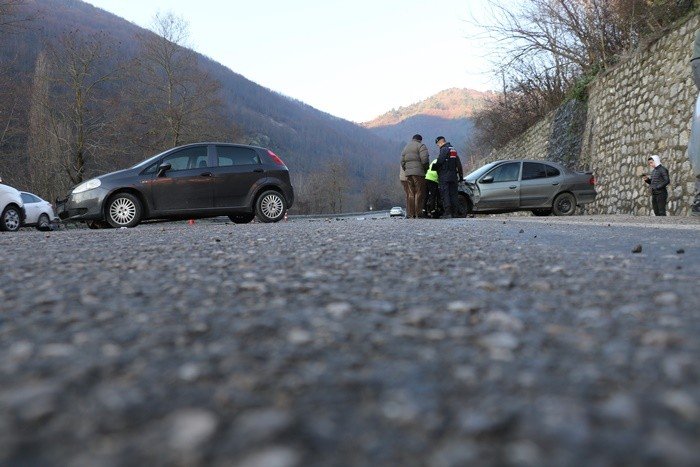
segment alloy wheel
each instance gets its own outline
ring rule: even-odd
[[[137,210],[136,206],[133,201],[127,198],[117,198],[111,203],[109,213],[112,220],[119,225],[124,225],[128,224],[134,220],[136,216]]]
[[[18,211],[14,209],[7,209],[4,215],[4,224],[9,231],[15,231],[19,229],[20,225],[20,217]]]
[[[284,208],[284,204],[282,200],[279,195],[273,194],[268,194],[262,199],[260,204],[260,208],[262,212],[267,218],[271,219],[275,219],[280,216]]]

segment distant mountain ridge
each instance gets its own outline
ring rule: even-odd
[[[408,119],[419,115],[437,117],[444,119],[457,119],[470,118],[476,110],[480,109],[493,94],[492,92],[484,92],[463,88],[450,88],[416,103],[390,111],[368,122],[362,124],[367,128],[375,128],[398,124]]]
[[[364,127],[371,129],[375,134],[385,139],[400,142],[408,141],[415,134],[421,134],[424,138],[424,142],[429,143],[437,136],[444,136],[451,142],[458,147],[464,146],[474,130],[473,122],[471,118],[476,110],[481,109],[493,94],[492,92],[483,92],[462,88],[452,88],[443,91],[424,100],[407,106],[392,110],[368,122],[363,123]]]

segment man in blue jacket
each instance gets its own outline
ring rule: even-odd
[[[435,163],[438,173],[439,183],[439,187],[443,202],[443,207],[446,214],[450,217],[458,217],[459,213],[458,186],[458,182],[463,179],[463,170],[461,162],[456,150],[443,136],[439,136],[435,141],[440,149],[439,155]]]

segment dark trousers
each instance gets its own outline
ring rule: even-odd
[[[406,207],[408,210],[409,200],[409,192],[408,181],[406,180],[401,180],[401,183],[405,193],[406,203]]]
[[[427,194],[426,199],[426,205],[425,209],[426,213],[430,213],[437,210],[437,202],[440,195],[439,189],[439,185],[437,182],[426,180],[426,190]]]
[[[653,211],[656,216],[666,216],[666,204],[668,196],[668,192],[665,188],[664,190],[656,192],[652,192],[652,203]]]
[[[458,191],[458,182],[456,181],[454,182],[440,182],[440,191],[442,198],[444,211],[448,214],[457,215],[459,210]]]

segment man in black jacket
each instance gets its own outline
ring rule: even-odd
[[[443,206],[445,213],[451,217],[457,217],[459,213],[458,186],[458,182],[463,179],[463,170],[461,162],[456,150],[452,146],[443,136],[439,136],[435,141],[440,150],[435,166],[438,172],[439,182],[439,187],[443,202]]]
[[[661,164],[659,156],[655,155],[649,158],[648,161],[649,166],[652,170],[651,177],[647,176],[644,177],[644,181],[649,184],[652,192],[652,205],[655,216],[666,216],[666,204],[668,196],[667,187],[670,181],[668,170],[663,166]]]

